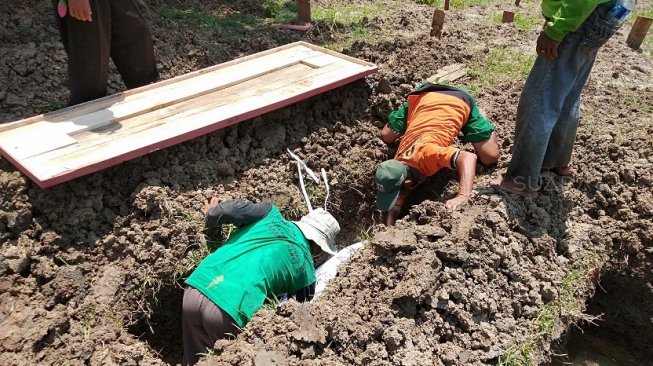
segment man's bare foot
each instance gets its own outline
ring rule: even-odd
[[[566,177],[571,177],[573,176],[573,172],[571,168],[568,166],[564,166],[566,167],[560,167],[552,168],[551,171],[555,174],[559,176]]]
[[[446,201],[445,206],[449,209],[453,211],[457,209],[460,206],[465,203],[469,200],[469,196],[467,195],[458,195],[456,197]]]
[[[500,190],[509,193],[519,195],[526,197],[535,198],[539,195],[537,192],[528,188],[523,184],[519,184],[515,182],[511,179],[499,177],[490,183]]]

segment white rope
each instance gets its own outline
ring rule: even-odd
[[[324,204],[324,210],[328,211],[327,209],[327,205],[329,197],[330,192],[330,188],[328,180],[327,174],[324,168],[321,168],[322,177],[326,187],[326,196]]]
[[[316,184],[320,183],[319,179],[313,171],[305,164],[303,160],[302,160],[289,149],[287,147],[287,150],[291,157],[299,163],[306,171],[309,176],[314,180]]]
[[[298,160],[297,165],[297,166],[299,178],[301,190],[303,194],[306,201],[306,204],[309,212],[313,211],[313,209],[305,187],[302,170],[301,169],[301,165],[299,161]]]

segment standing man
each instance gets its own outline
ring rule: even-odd
[[[569,166],[580,117],[580,96],[596,58],[597,52],[622,25],[626,17],[633,9],[632,0],[543,0],[542,11],[546,19],[546,23],[537,41],[536,50],[538,57],[527,79],[518,104],[512,157],[505,176],[494,181],[502,191],[533,197],[538,195],[540,171],[544,169],[566,177],[572,174]]]
[[[156,82],[158,78],[151,34],[136,2],[141,0],[52,0],[56,13],[57,23],[63,44],[68,56],[68,80],[70,92],[69,106],[106,96],[107,92],[109,57],[113,60],[126,86],[130,89]]]
[[[232,200],[220,202],[215,197],[205,203],[206,225],[210,228],[223,224],[233,224],[239,229],[212,254],[204,258],[186,281],[189,286],[185,291],[183,301],[182,326],[184,350],[183,366],[192,365],[198,361],[200,354],[213,347],[216,340],[238,333],[251,319],[264,302],[277,300],[282,294],[294,294],[299,301],[311,300],[316,279],[313,257],[323,251],[336,254],[335,238],[340,229],[338,222],[326,211],[320,208],[313,210],[298,222],[292,222],[283,218],[277,207],[267,203],[253,203],[241,200]]]
[[[496,163],[499,157],[499,150],[496,133],[493,126],[480,112],[473,97],[463,90],[443,85],[424,83],[408,96],[408,101],[400,108],[390,113],[389,121],[378,135],[388,145],[402,137],[394,159],[386,161],[379,166],[376,171],[377,195],[376,205],[382,212],[387,212],[386,225],[393,225],[410,190],[443,168],[453,169],[459,172],[459,191],[456,197],[447,201],[446,206],[453,210],[470,198],[476,171],[477,157],[482,164],[489,165]],[[477,154],[458,149],[451,146],[461,131],[463,135],[463,142],[471,142]]]

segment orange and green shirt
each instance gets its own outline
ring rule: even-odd
[[[464,142],[480,142],[489,139],[494,129],[490,122],[482,116],[473,98],[463,90],[446,86],[426,83],[408,96],[408,102],[390,114],[388,125],[394,132],[403,135],[396,154],[395,159],[403,162],[424,176],[430,176],[443,168],[452,168],[451,163],[452,157],[460,150],[452,146],[455,139],[462,132]]]

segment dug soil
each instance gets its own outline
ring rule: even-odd
[[[629,315],[627,327],[613,328],[630,336],[651,337],[650,317],[638,310],[638,292],[651,301],[651,253],[653,249],[653,149],[649,141],[653,131],[653,66],[648,49],[633,51],[624,46],[628,25],[602,49],[583,96],[581,124],[574,155],[572,180],[544,173],[545,188],[537,200],[500,194],[489,187],[489,180],[504,170],[510,157],[515,113],[525,74],[489,80],[480,70],[489,70],[496,48],[531,54],[538,31],[494,21],[508,5],[489,5],[449,11],[442,39],[429,37],[432,7],[410,1],[377,1],[394,10],[349,24],[320,20],[308,34],[269,29],[268,23],[242,20],[268,18],[270,10],[262,1],[149,0],[146,15],[153,29],[159,72],[165,79],[301,39],[320,45],[338,44],[363,28],[372,35],[348,44],[342,52],[377,64],[379,71],[371,77],[208,135],[45,190],[39,188],[3,158],[0,163],[0,365],[174,365],[182,360],[180,316],[183,279],[223,233],[205,233],[201,208],[206,196],[273,201],[287,217],[296,219],[304,213],[295,166],[284,150],[290,148],[314,168],[326,168],[332,181],[328,207],[341,223],[340,247],[368,238],[367,246],[339,270],[339,275],[316,302],[305,304],[293,302],[262,310],[235,340],[221,340],[203,361],[205,365],[428,365],[491,364],[508,360],[539,364],[549,361],[552,343],[583,316],[585,302],[598,290],[619,303],[592,302],[590,314],[607,312],[603,307],[619,306]],[[481,106],[496,126],[503,154],[497,167],[477,176],[473,200],[459,211],[449,212],[442,203],[456,194],[455,173],[441,172],[418,189],[398,226],[386,231],[374,206],[374,167],[394,152],[375,137],[390,110],[403,103],[406,93],[441,67],[456,63],[467,64],[471,72],[455,82],[472,88]],[[66,101],[66,56],[54,27],[49,0],[20,0],[0,16],[0,124],[64,106]],[[604,274],[617,277],[637,274],[639,286],[599,286]],[[653,358],[650,342],[632,342],[630,346],[643,365]],[[366,1],[313,1],[314,7],[361,6]],[[315,205],[325,199],[323,188],[308,186]],[[537,18],[538,4],[526,2],[519,12]],[[119,76],[112,71],[109,92],[124,90]],[[224,22],[207,22],[199,14],[211,14]]]

